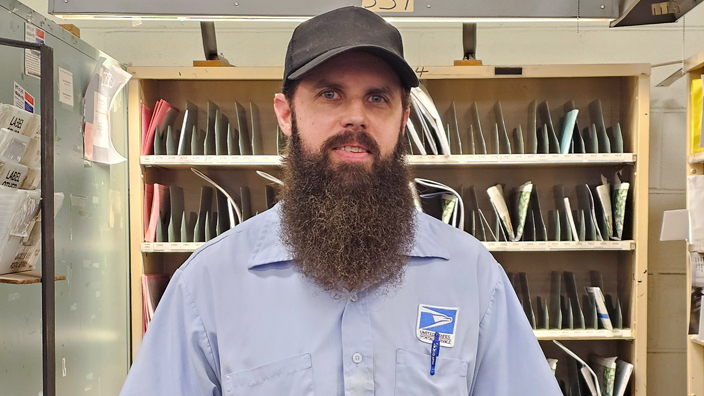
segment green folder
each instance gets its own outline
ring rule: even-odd
[[[160,212],[159,217],[157,224],[156,231],[155,242],[168,242],[168,225],[169,217],[164,214]]]
[[[491,146],[494,154],[501,154],[501,147],[500,147],[498,126],[496,123],[492,131],[492,137]]]
[[[219,190],[215,190],[216,196],[216,201],[218,214],[217,218],[216,229],[216,235],[219,235],[226,231],[230,229],[228,210],[228,206],[227,197]]]
[[[241,208],[243,221],[244,221],[252,217],[250,193],[249,187],[245,186],[240,187],[241,203],[242,207]]]
[[[528,116],[527,139],[526,154],[538,154],[538,142],[537,119],[537,104],[534,99],[529,105],[528,110]]]
[[[550,325],[550,329],[562,329],[562,320],[561,297],[561,282],[562,274],[556,270],[551,273],[550,305],[549,313]]]
[[[181,242],[181,226],[184,209],[184,192],[182,187],[172,185],[169,187],[170,201],[170,222],[168,228],[168,242]]]
[[[216,155],[228,155],[228,132],[227,128],[229,124],[227,117],[218,110],[216,113],[215,124],[214,122],[215,142],[215,151]]]
[[[624,144],[620,124],[617,122],[614,127],[609,127],[607,130],[607,135],[609,136],[611,147],[611,153],[624,153]]]
[[[561,224],[559,212],[558,210],[551,210],[548,215],[549,219],[549,224],[551,228],[550,235],[550,240],[555,241],[561,241]]]
[[[177,138],[172,131],[171,125],[167,127],[165,146],[166,155],[177,155],[177,146],[176,144]]]
[[[499,149],[499,154],[511,154],[512,152],[511,146],[503,115],[501,103],[497,101],[495,104],[494,109],[496,119],[496,123],[498,131]]]
[[[208,101],[207,106],[207,119],[204,143],[204,155],[216,155],[216,137],[215,126],[216,120],[219,115],[219,109],[217,105],[210,101]]]
[[[204,155],[205,133],[201,130],[199,131],[195,125],[192,127],[191,140],[191,155]]]
[[[157,126],[154,136],[153,147],[153,151],[154,155],[166,155],[166,134],[161,132]],[[168,128],[172,128],[169,125]]]
[[[572,308],[572,304],[570,298],[566,296],[562,295],[561,297],[562,319],[562,329],[573,329],[574,325]]]
[[[539,114],[540,116],[541,124],[547,126],[547,133],[548,139],[551,139],[554,135],[557,142],[557,136],[549,109],[549,105],[547,101],[543,101],[538,107]],[[556,152],[559,153],[559,150]],[[559,148],[559,142],[558,145]]]
[[[560,143],[556,134],[555,133],[554,129],[552,129],[548,126],[547,130],[548,134],[548,142],[549,150],[548,150],[550,154],[560,154],[561,152]]]
[[[196,212],[190,212],[187,216],[184,211],[182,218],[181,227],[181,242],[194,242],[194,229],[197,217]]]
[[[207,221],[212,208],[213,189],[208,186],[203,186],[201,189],[200,203],[197,222],[196,223],[194,234],[194,242],[203,242],[207,241],[206,237]]]
[[[239,134],[237,129],[233,128],[232,124],[228,122],[227,129],[227,139],[228,155],[240,155],[239,140]]]
[[[549,147],[548,126],[544,124],[538,132],[537,141],[537,154],[547,154],[550,152]]]
[[[275,205],[276,201],[276,194],[273,186],[269,185],[265,185],[265,192],[266,206],[267,210],[272,208]]]
[[[210,240],[216,236],[216,231],[213,225],[213,216],[211,216],[210,212],[207,212],[205,218],[205,240],[206,242]],[[217,214],[215,214],[215,217],[217,217]]]
[[[524,154],[525,150],[524,145],[523,133],[522,132],[520,124],[516,129],[515,127],[513,131],[514,145],[514,150],[516,154]]]
[[[239,102],[235,102],[236,108],[237,125],[237,129],[239,133],[239,143],[240,153],[243,155],[252,155],[252,141],[249,135],[249,129],[247,125],[245,110],[243,106]]]
[[[261,129],[260,123],[259,110],[257,106],[252,102],[249,103],[250,109],[250,117],[252,145],[252,154],[257,155],[263,155],[263,147]]]
[[[536,330],[536,321],[535,316],[532,305],[532,300],[531,300],[527,276],[526,272],[519,272],[519,279],[521,286],[521,292],[523,304],[523,309],[525,313],[532,328]]]
[[[538,190],[536,185],[533,185],[533,189],[531,193],[530,203],[535,227],[535,241],[548,241],[548,233],[546,225],[543,216],[539,198]]]
[[[614,329],[623,329],[623,320],[621,306],[618,297],[614,300],[610,294],[605,295],[607,310]]]
[[[476,154],[487,154],[486,143],[483,134],[480,121],[479,116],[478,108],[476,102],[473,102],[470,109],[472,116],[472,123],[473,131],[476,141]]]
[[[573,135],[577,120],[577,116],[580,110],[574,109],[568,112],[563,119],[563,123],[561,131],[559,138],[560,152],[562,154],[569,154],[572,145],[573,139]]]
[[[607,135],[604,120],[601,101],[598,99],[590,103],[589,107],[591,122],[595,125],[597,137],[598,137],[599,153],[611,153],[610,143]]]
[[[543,298],[539,296],[537,298],[537,311],[538,311],[536,327],[538,329],[549,329],[549,313],[547,303],[547,301]]]
[[[582,295],[582,302],[584,315],[585,327],[587,329],[599,329],[599,324],[596,303],[589,295]]]
[[[585,214],[584,210],[579,210],[579,218],[577,226],[578,228],[578,237],[580,241],[585,241],[586,235]]]
[[[568,296],[572,306],[573,324],[573,328],[578,329],[583,329],[585,328],[583,312],[582,312],[575,275],[573,272],[565,271],[563,274],[564,278],[566,295]]]
[[[451,103],[451,118],[452,118],[455,135],[456,146],[453,150],[453,153],[460,154],[474,154],[473,152],[469,152],[470,148],[468,142],[468,136],[462,134],[459,125],[456,107],[454,100]]]

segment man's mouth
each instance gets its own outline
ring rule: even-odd
[[[368,150],[364,147],[360,145],[345,145],[334,148],[334,150],[340,150],[352,153],[369,153],[369,150]]]
[[[334,161],[349,162],[367,162],[372,156],[370,151],[363,145],[355,142],[353,143],[345,143],[341,145],[334,147],[332,150]]]

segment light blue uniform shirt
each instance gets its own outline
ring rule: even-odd
[[[417,214],[418,231],[402,285],[386,296],[366,292],[335,300],[293,269],[289,253],[279,240],[279,206],[234,228],[200,248],[175,273],[157,309],[120,395],[159,395],[334,396],[440,395],[445,396],[558,396],[562,394],[505,273],[482,244],[469,235],[424,214]],[[445,343],[454,346],[441,346],[434,375],[429,375],[431,363],[429,340],[421,341],[423,335],[431,337],[437,330]]]

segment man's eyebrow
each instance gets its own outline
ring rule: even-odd
[[[368,90],[367,93],[370,94],[379,94],[392,95],[393,91],[391,87],[387,85],[379,87],[374,87]]]
[[[316,90],[324,88],[340,90],[344,90],[344,86],[342,84],[325,79],[320,79],[313,85],[313,89]],[[367,90],[367,94],[379,94],[392,95],[393,91],[392,87],[388,85],[382,85],[384,86],[373,87]]]
[[[333,82],[329,80],[323,79],[321,79],[316,82],[313,86],[314,89],[328,88],[337,89],[342,89],[343,86],[341,84]]]

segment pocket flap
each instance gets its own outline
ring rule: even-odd
[[[429,375],[430,367],[430,355],[421,353],[414,352],[402,349],[397,349],[397,365],[402,366],[410,366],[428,373]],[[451,375],[467,377],[468,363],[459,359],[438,356],[436,359],[436,368],[435,375]]]
[[[225,378],[233,388],[250,387],[267,381],[274,378],[289,375],[299,371],[305,370],[312,367],[312,360],[310,354],[303,354],[286,358],[273,362],[251,369],[228,374]]]

